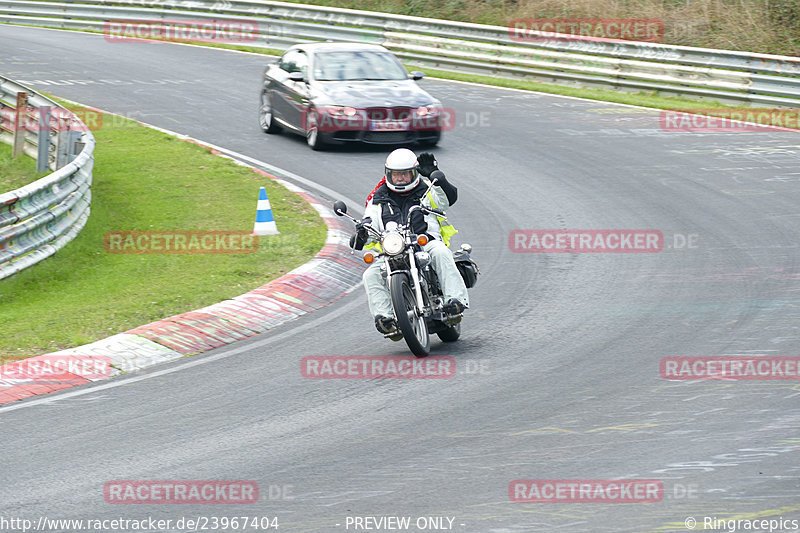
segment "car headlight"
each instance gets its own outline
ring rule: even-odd
[[[336,117],[352,117],[356,115],[358,111],[354,108],[349,106],[329,106],[325,108],[329,115]]]
[[[435,116],[441,113],[441,106],[437,104],[430,104],[432,105],[418,107],[415,111],[416,115],[419,117]]]
[[[394,232],[385,233],[381,243],[383,250],[390,255],[396,255],[402,252],[405,245],[403,237],[398,233]]]

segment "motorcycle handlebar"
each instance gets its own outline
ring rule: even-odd
[[[436,209],[431,208],[420,205],[415,205],[409,209],[408,218],[408,223],[410,223],[412,213],[416,210],[422,210],[436,215],[446,219],[447,218],[445,213]]]
[[[379,240],[382,236],[381,232],[374,228],[370,225],[365,225],[364,228],[375,237],[377,237]]]

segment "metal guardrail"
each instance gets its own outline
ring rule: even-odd
[[[510,28],[310,5],[260,0],[85,0],[79,2],[53,2],[41,0],[0,0],[0,22],[103,31],[107,22],[161,22],[168,27],[171,21],[219,19],[255,23],[255,31],[239,35],[254,41],[245,44],[283,50],[292,44],[322,40],[371,42],[384,45],[411,64],[442,70],[566,85],[632,91],[657,91],[664,94],[714,99],[725,103],[781,107],[800,107],[800,58],[668,45],[646,42],[604,40],[559,34],[526,32],[526,42],[513,38]]]
[[[37,159],[40,171],[53,170],[51,174],[16,190],[0,194],[0,280],[50,256],[74,238],[86,224],[90,211],[94,137],[77,117],[58,104],[26,87],[0,76],[0,141],[13,145],[15,153],[23,152]]]

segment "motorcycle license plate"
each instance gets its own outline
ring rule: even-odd
[[[409,123],[404,121],[374,121],[370,123],[370,131],[404,131],[409,129]]]

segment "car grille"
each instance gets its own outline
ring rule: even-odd
[[[358,141],[361,136],[361,132],[357,131],[338,131],[333,133],[333,138],[338,141]]]
[[[413,140],[414,135],[404,131],[399,132],[365,132],[362,141],[369,143],[399,143]]]
[[[367,117],[371,120],[406,120],[411,118],[411,113],[414,108],[405,106],[399,107],[372,107],[366,109]]]

